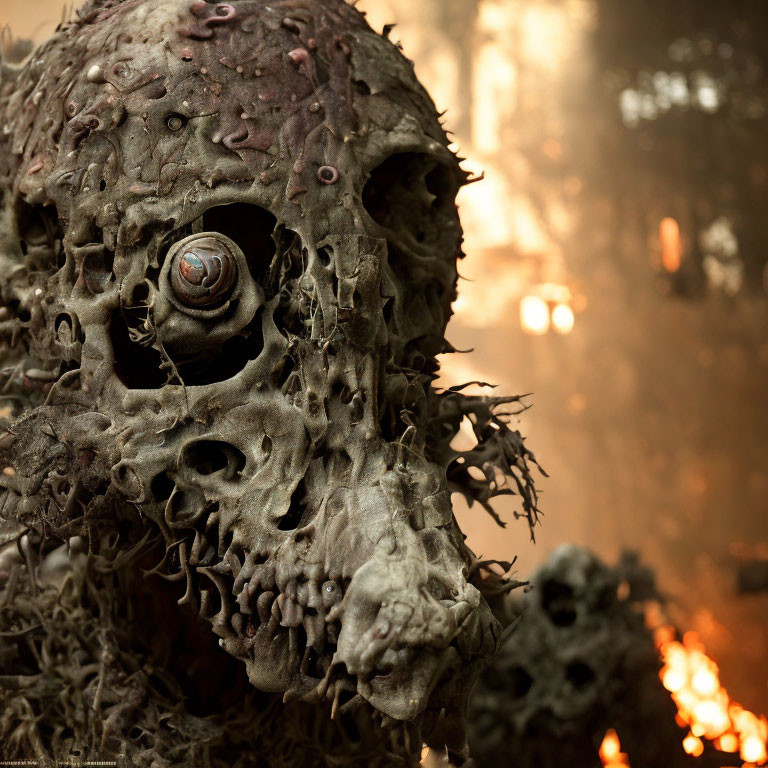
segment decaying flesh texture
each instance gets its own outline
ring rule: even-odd
[[[493,495],[516,492],[531,526],[537,514],[531,455],[505,420],[518,398],[478,398],[433,387],[455,290],[462,235],[454,197],[467,178],[409,61],[342,0],[231,0],[94,0],[19,66],[3,65],[0,89],[2,415],[7,432],[1,437],[4,543],[0,556],[0,739],[5,757],[119,756],[141,765],[413,765],[423,739],[460,757],[464,750],[464,709],[471,684],[498,644],[501,629],[482,594],[510,589],[468,550],[452,513],[450,493],[459,492],[489,509]],[[475,449],[456,453],[450,443],[466,417],[478,438]]]
[[[662,666],[651,632],[645,624],[644,606],[661,601],[652,571],[641,565],[635,555],[627,552],[613,568],[582,547],[562,546],[531,577],[531,588],[521,600],[518,591],[508,599],[508,609],[518,614],[518,625],[510,641],[504,644],[474,690],[469,709],[469,740],[474,760],[480,768],[512,764],[517,768],[560,768],[564,765],[600,768],[599,748],[608,729],[615,729],[633,768],[653,768],[662,765],[678,768],[699,764],[699,760],[686,755],[681,747],[685,732],[675,723],[676,707],[658,677]]]

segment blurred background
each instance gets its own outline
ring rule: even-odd
[[[768,595],[765,574],[768,548],[768,216],[764,211],[768,181],[768,6],[758,0],[366,0],[359,3],[375,30],[397,23],[392,33],[434,97],[468,169],[485,179],[466,188],[460,198],[468,254],[448,338],[456,348],[475,351],[443,359],[445,385],[475,380],[497,383],[500,393],[532,393],[519,427],[552,479],[541,481],[544,520],[531,543],[524,522],[514,522],[515,498],[502,498],[497,507],[509,526],[501,531],[481,509],[457,508],[472,547],[485,557],[518,558],[518,576],[525,577],[564,541],[587,546],[611,562],[625,549],[637,549],[671,599],[670,613],[680,628],[697,630],[731,694],[748,708],[768,713]],[[61,0],[0,0],[0,26],[9,24],[17,36],[43,40],[65,14]]]

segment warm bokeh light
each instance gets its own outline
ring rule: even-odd
[[[688,754],[699,757],[704,751],[704,739],[712,741],[715,748],[725,752],[739,752],[741,759],[750,765],[764,765],[768,760],[768,721],[763,717],[759,717],[732,701],[720,682],[718,665],[705,652],[697,634],[693,632],[685,633],[682,642],[675,640],[674,630],[667,625],[656,630],[655,636],[664,664],[660,674],[663,685],[671,694],[678,708],[678,723],[691,729],[683,741],[683,747]]]
[[[627,547],[642,550],[667,591],[687,597],[691,613],[705,605],[718,616],[717,633],[697,625],[738,696],[757,712],[765,698],[765,612],[736,598],[721,567],[732,539],[765,539],[762,517],[768,486],[765,468],[765,401],[761,384],[768,369],[768,350],[760,318],[724,307],[658,300],[645,258],[634,261],[634,254],[653,252],[654,266],[680,278],[700,250],[707,283],[736,296],[744,279],[737,233],[753,213],[746,211],[737,223],[738,206],[704,215],[712,201],[699,190],[724,188],[723,198],[736,194],[734,183],[676,185],[676,169],[637,132],[628,129],[631,147],[640,146],[640,161],[610,165],[608,150],[618,138],[611,127],[618,109],[627,126],[637,125],[665,142],[685,170],[688,155],[698,171],[702,157],[689,150],[689,135],[695,135],[694,111],[712,109],[721,97],[712,82],[688,76],[682,62],[698,44],[686,38],[671,42],[667,71],[647,70],[643,40],[637,39],[637,81],[624,82],[626,65],[612,73],[598,66],[591,25],[600,26],[597,4],[587,0],[550,3],[524,0],[485,0],[481,3],[360,0],[375,29],[397,21],[391,39],[402,43],[455,135],[454,150],[470,159],[463,167],[484,180],[462,188],[459,199],[466,239],[459,298],[448,337],[460,349],[476,348],[474,355],[443,355],[441,385],[485,380],[499,385],[499,392],[536,392],[535,407],[519,426],[554,480],[545,485],[547,519],[533,548],[516,525],[501,531],[481,513],[459,509],[470,546],[488,556],[509,558],[518,553],[521,578],[565,540],[588,544],[602,555]],[[678,721],[699,742],[725,727],[712,746],[756,763],[765,762],[765,720],[723,699],[717,666],[691,654],[669,629],[662,681],[679,706]],[[2,0],[0,23],[10,22],[17,34],[43,40],[61,18],[64,0]],[[730,154],[718,154],[708,141],[699,142],[717,167],[742,169],[730,162],[743,155],[761,178],[766,174],[758,140],[744,130],[741,156],[731,123],[719,124],[732,143]],[[538,338],[559,329],[562,305],[579,316],[579,332],[564,338]],[[632,185],[654,173],[650,202]],[[611,89],[619,93],[607,114],[601,96]],[[503,518],[511,519],[512,501],[503,498],[498,506]],[[742,102],[765,111],[763,92]],[[456,12],[470,7],[478,14],[464,25]],[[597,171],[616,184],[597,186],[591,171]],[[708,485],[688,482],[694,468]],[[473,440],[468,422],[457,439]],[[707,124],[717,136],[717,118],[707,114]],[[536,341],[527,347],[519,326]],[[697,227],[689,210],[705,216]],[[747,173],[737,188],[749,190]],[[748,50],[731,58],[749,60]],[[476,385],[471,394],[489,393]]]
[[[566,304],[559,304],[552,310],[552,325],[555,331],[563,335],[567,335],[573,331],[575,323],[575,316],[573,310]]]
[[[621,747],[619,738],[615,730],[609,729],[606,733],[599,750],[599,755],[604,768],[629,768],[630,764],[627,755],[621,752]]]
[[[544,335],[549,331],[550,325],[550,311],[547,302],[543,299],[537,296],[526,296],[521,300],[520,307],[521,326],[524,331],[531,335]]]
[[[674,218],[666,217],[660,222],[660,238],[662,254],[662,263],[665,269],[672,274],[680,269],[682,258],[680,229],[678,223]]]

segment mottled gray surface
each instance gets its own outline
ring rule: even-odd
[[[94,0],[18,68],[4,65],[0,87],[2,200],[0,313],[7,434],[1,438],[6,541],[0,553],[0,629],[6,633],[0,656],[0,736],[5,757],[121,756],[139,765],[361,765],[407,765],[416,761],[422,740],[463,753],[465,700],[477,674],[496,648],[501,628],[481,593],[507,589],[467,549],[452,513],[449,494],[455,490],[488,508],[492,496],[516,491],[531,526],[536,522],[536,497],[521,436],[507,427],[502,406],[517,398],[475,398],[432,388],[455,290],[462,237],[454,197],[465,180],[430,99],[415,79],[410,62],[346,3],[311,0],[204,2],[146,0]],[[460,454],[449,447],[464,417],[471,420],[478,447]]]
[[[516,631],[489,666],[473,694],[469,711],[470,746],[479,768],[495,768],[508,765],[517,768],[561,768],[566,765],[600,768],[599,748],[608,729],[617,730],[623,750],[633,768],[682,767],[697,763],[683,752],[682,741],[687,732],[675,724],[676,706],[659,679],[661,661],[650,630],[645,626],[644,603],[661,601],[652,572],[640,564],[634,554],[625,554],[616,566],[608,566],[587,549],[566,545],[558,548],[532,576],[530,588],[525,597],[510,604],[518,615]],[[721,752],[711,764],[723,765]]]

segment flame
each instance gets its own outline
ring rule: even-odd
[[[662,252],[662,263],[665,269],[671,273],[677,272],[680,268],[681,264],[681,241],[679,223],[673,218],[667,217],[661,221],[659,230]]]
[[[674,630],[667,625],[656,629],[655,636],[664,664],[660,674],[662,684],[671,694],[678,708],[677,722],[690,729],[683,741],[683,748],[690,755],[699,756],[704,752],[705,740],[713,742],[715,748],[724,752],[739,752],[745,766],[764,765],[768,760],[768,720],[752,713],[733,701],[720,683],[718,666],[705,652],[697,634],[693,632],[685,633],[682,642],[676,641]]]
[[[621,747],[619,738],[615,730],[609,729],[606,733],[599,750],[599,755],[604,768],[629,768],[630,764],[628,760],[627,755],[621,752]]]

